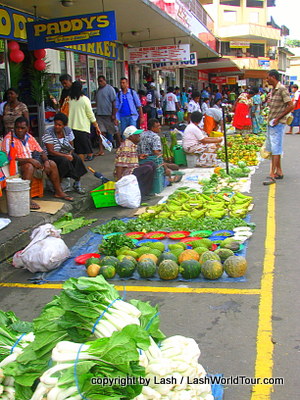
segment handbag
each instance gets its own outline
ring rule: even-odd
[[[294,117],[291,113],[289,114],[288,115],[286,123],[287,125],[291,125],[294,119]]]
[[[272,153],[266,150],[266,144],[264,143],[260,150],[260,156],[264,159],[270,159],[272,155]]]

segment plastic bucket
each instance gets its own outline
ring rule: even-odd
[[[6,179],[7,188],[6,186],[7,196],[7,200],[8,212],[9,216],[18,217],[27,216],[30,212],[30,180],[23,180],[20,178],[13,179]]]

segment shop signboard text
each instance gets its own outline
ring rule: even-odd
[[[163,63],[153,63],[152,66],[152,70],[166,69],[179,68],[184,68],[193,67],[198,65],[197,53],[195,52],[191,52],[190,55],[190,60],[188,61],[167,62]]]
[[[179,45],[175,45],[155,46],[147,47],[129,48],[129,63],[132,64],[157,63],[171,62],[184,61],[190,61],[190,44],[181,44]]]
[[[55,48],[64,46],[107,41],[112,41],[117,40],[116,23],[114,11],[109,11],[107,12],[94,14],[74,16],[66,18],[61,18],[30,22],[26,24],[28,43],[29,49],[33,50],[45,48]]]

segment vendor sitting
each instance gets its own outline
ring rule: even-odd
[[[58,170],[54,161],[49,160],[47,156],[33,136],[28,133],[28,120],[24,117],[18,117],[14,124],[14,132],[9,132],[5,137],[2,144],[2,150],[6,152],[8,155],[12,156],[12,149],[14,149],[15,156],[15,160],[18,161],[20,176],[21,174],[22,179],[32,181],[34,177],[41,178],[44,171],[54,186],[55,193],[54,197],[70,201],[73,201],[73,198],[64,193],[61,188]],[[40,208],[38,204],[31,200],[30,207],[32,209],[38,209]]]
[[[150,156],[162,156],[162,149],[161,142],[159,134],[161,131],[161,125],[158,119],[153,118],[148,120],[148,130],[141,133],[141,138],[137,148],[139,159],[146,159]],[[170,182],[176,182],[180,181],[182,177],[182,173],[178,172],[174,172],[179,170],[178,165],[171,163],[163,163],[165,174],[168,178]],[[175,177],[171,177],[172,174]]]
[[[47,129],[45,134],[43,135],[42,140],[45,152],[50,160],[53,160],[56,164],[59,172],[60,180],[67,177],[74,179],[74,183],[73,186],[74,190],[80,194],[84,194],[85,190],[81,186],[80,179],[87,171],[82,160],[74,151],[73,145],[74,135],[71,129],[67,126],[68,122],[68,117],[62,113],[57,113],[54,118],[54,126]]]
[[[213,107],[212,108],[208,108],[204,117],[203,129],[207,134],[209,137],[211,133],[213,131],[219,131],[217,130],[223,131],[222,124],[222,120],[223,118],[222,113],[222,109]]]
[[[142,165],[139,165],[138,161],[138,157],[137,146],[140,140],[140,134],[144,131],[131,125],[126,128],[123,133],[125,140],[116,151],[115,168],[114,175],[115,173],[116,182],[124,176],[132,174],[136,176],[139,186],[141,193],[142,198],[150,194],[152,188],[156,166],[154,162],[149,161]]]
[[[183,138],[183,147],[184,151],[188,154],[199,153],[199,160],[197,163],[198,166],[205,167],[211,167],[216,166],[217,162],[216,157],[217,159],[216,151],[218,147],[218,144],[222,142],[223,138],[218,138],[208,137],[206,133],[201,129],[199,125],[202,119],[202,114],[203,113],[196,111],[191,114],[191,121],[184,131]]]

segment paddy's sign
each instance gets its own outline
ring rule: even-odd
[[[64,18],[60,18],[48,20],[42,20],[26,23],[28,46],[31,51],[32,50],[47,48],[54,48],[79,44],[117,40],[116,23],[114,11],[109,11],[107,12],[75,16]]]

